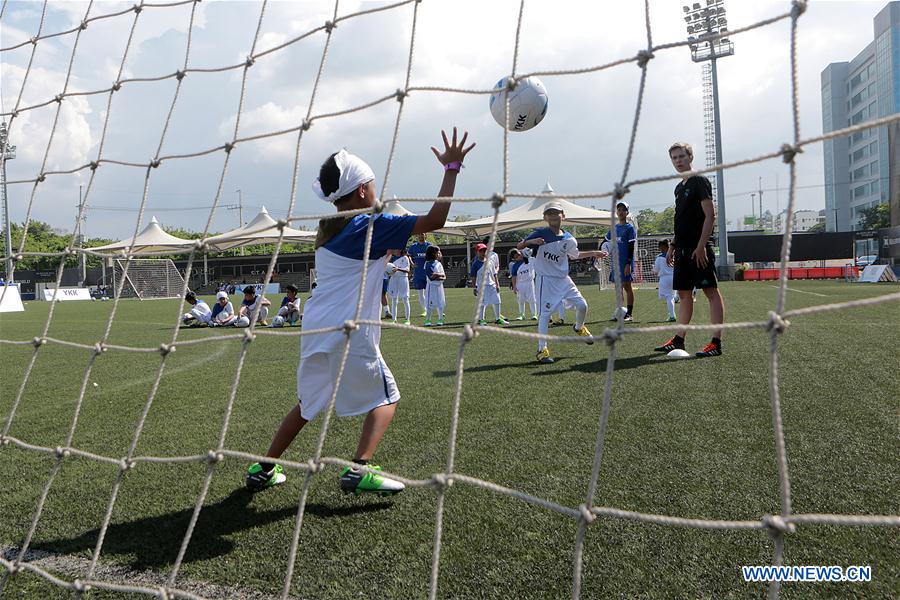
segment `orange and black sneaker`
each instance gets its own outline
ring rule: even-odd
[[[676,349],[684,349],[683,341],[679,344],[675,336],[662,345],[654,348],[654,351],[659,352],[669,352]]]
[[[718,356],[722,354],[722,350],[720,345],[712,342],[710,342],[699,351],[694,354],[697,358],[704,357]]]

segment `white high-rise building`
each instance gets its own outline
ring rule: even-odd
[[[891,1],[874,17],[874,40],[849,62],[831,63],[821,72],[821,85],[823,116],[823,132],[827,133],[900,112],[900,1]],[[862,210],[884,203],[897,196],[897,189],[900,185],[900,165],[891,163],[891,148],[895,157],[900,139],[900,128],[896,124],[857,132],[849,136],[824,141],[826,231],[846,231],[859,229],[859,219]]]

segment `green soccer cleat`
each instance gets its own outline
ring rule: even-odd
[[[425,317],[427,315],[427,311],[424,311],[419,314],[419,317]]]
[[[521,321],[525,319],[524,314],[520,314],[516,319],[517,321]]]
[[[286,477],[283,473],[283,469],[281,465],[276,464],[271,471],[267,472],[263,470],[261,465],[258,462],[251,465],[248,469],[245,482],[247,488],[256,491],[282,484],[286,481]]]
[[[670,323],[673,322],[677,322],[677,318],[675,317],[668,317],[665,321]]]
[[[509,325],[509,320],[508,322],[505,318],[501,317],[495,321],[495,324],[503,326],[508,325]]]
[[[405,484],[376,473],[364,471],[360,466],[355,467],[345,467],[340,476],[340,488],[345,493],[353,493],[358,496],[363,493],[373,493],[383,497],[397,494],[405,489]],[[372,471],[380,471],[382,467],[373,465],[367,465]]]
[[[481,319],[478,321],[478,325],[487,325],[487,321],[483,319]]]
[[[432,326],[432,322],[430,321],[425,321],[424,324],[425,327],[430,327]]]
[[[403,321],[404,326],[405,325],[410,325],[411,323],[409,319],[407,319]]]
[[[444,325],[444,321],[442,320],[438,320],[436,323],[437,326],[442,326]]]

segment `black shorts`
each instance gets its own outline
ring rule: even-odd
[[[674,254],[673,290],[688,291],[695,289],[716,288],[717,284],[715,261],[715,256],[711,247],[707,245],[706,249],[708,261],[707,266],[703,268],[699,267],[692,258],[693,250],[676,248]]]

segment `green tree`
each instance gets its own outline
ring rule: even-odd
[[[821,222],[814,225],[807,230],[808,233],[817,233],[826,231],[826,226],[824,222]]]
[[[890,209],[888,203],[883,203],[869,208],[861,210],[860,224],[863,230],[868,230],[886,228],[890,227]]]

